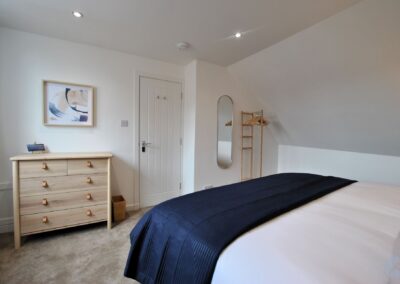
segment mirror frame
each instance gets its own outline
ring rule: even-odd
[[[217,127],[216,146],[216,158],[218,167],[222,169],[227,169],[232,166],[233,162],[233,137],[234,117],[234,111],[233,107],[234,105],[233,100],[230,96],[226,95],[223,95],[218,98],[217,105]],[[219,105],[222,98],[226,98],[230,101],[232,109],[232,113],[231,140],[230,159],[228,163],[224,163],[220,162],[218,157],[219,149],[219,144],[218,146],[219,141],[218,136],[219,138]]]

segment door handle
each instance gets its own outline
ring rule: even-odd
[[[144,139],[141,143],[142,151],[143,153],[146,152],[146,147],[150,146],[152,143],[146,142]]]

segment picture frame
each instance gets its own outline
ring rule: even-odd
[[[48,80],[43,80],[43,124],[46,126],[61,126],[84,127],[94,127],[94,113],[95,87],[88,85]]]

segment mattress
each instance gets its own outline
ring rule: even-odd
[[[263,224],[239,237],[224,250],[218,260],[212,281],[213,284],[231,283],[339,283],[381,283],[400,284],[400,187],[357,182]]]

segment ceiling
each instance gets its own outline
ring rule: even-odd
[[[0,26],[31,32],[76,42],[94,45],[178,64],[185,64],[195,58],[226,66],[274,44],[354,4],[357,0],[160,0],[52,0],[0,0]],[[181,52],[175,47],[178,41],[185,41],[191,43],[191,49]],[[72,16],[72,10],[80,10],[85,16],[81,19],[77,19]],[[238,31],[245,33],[241,39],[235,39],[231,36]]]

